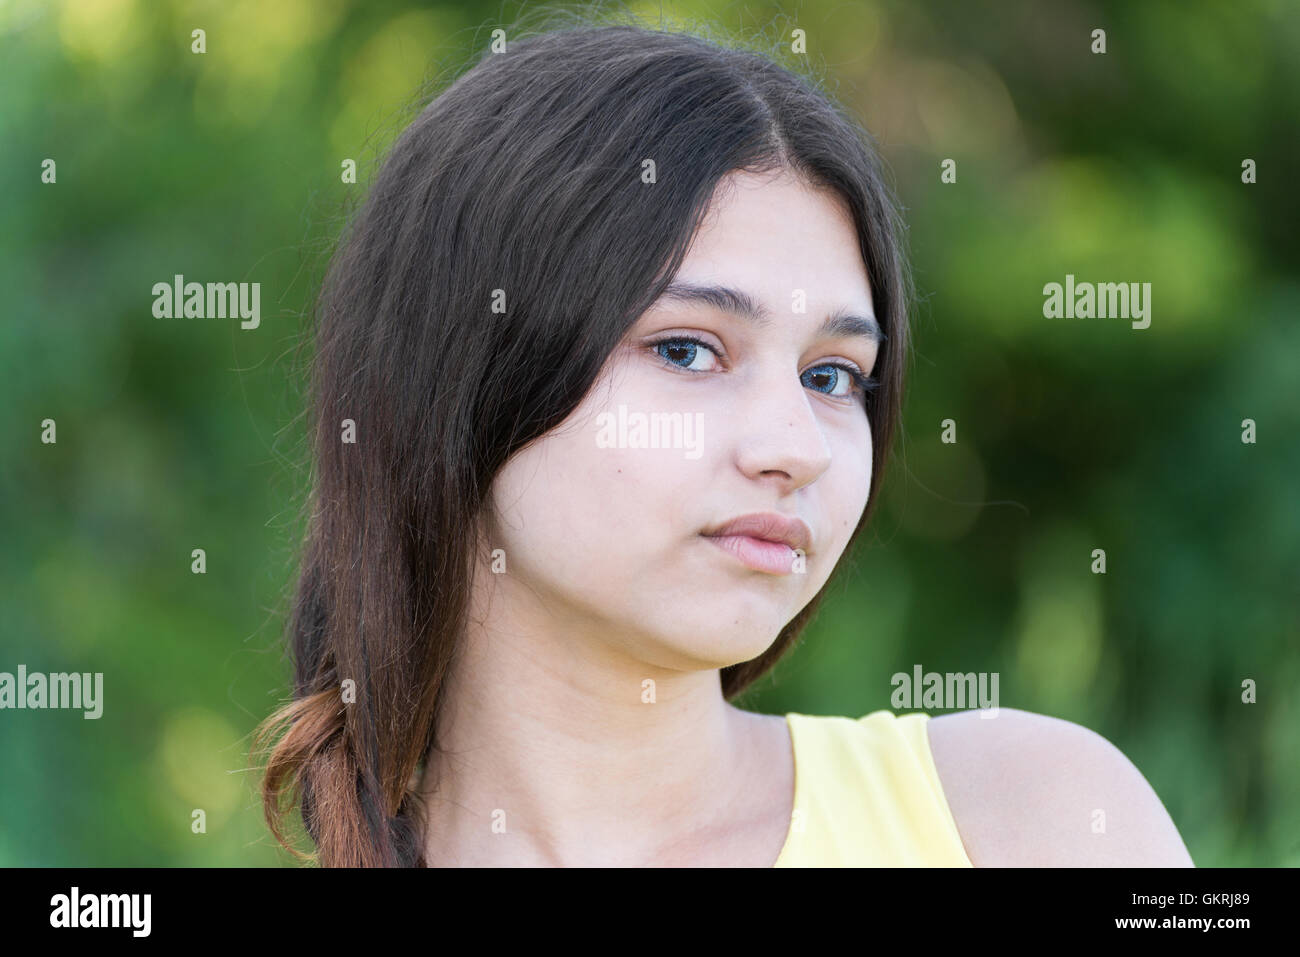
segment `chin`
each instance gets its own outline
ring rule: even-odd
[[[743,620],[738,626],[733,618],[724,625],[720,624],[713,626],[703,625],[690,636],[678,636],[669,646],[669,653],[682,662],[676,666],[686,670],[706,670],[723,668],[756,658],[770,648],[780,631],[780,627],[772,624],[754,624],[745,628]]]

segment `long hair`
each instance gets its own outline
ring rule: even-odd
[[[330,263],[316,308],[309,431],[313,464],[301,564],[287,630],[294,671],[293,700],[259,726],[259,745],[284,732],[268,753],[261,795],[270,831],[287,848],[281,820],[297,801],[322,866],[424,866],[417,776],[436,735],[442,685],[466,619],[478,524],[492,479],[516,450],[562,423],[583,399],[624,334],[674,277],[719,181],[728,173],[788,170],[842,198],[853,218],[884,339],[877,361],[879,385],[866,400],[874,449],[869,499],[849,546],[871,517],[900,411],[912,291],[901,220],[869,135],[812,80],[760,51],[637,24],[583,24],[510,39],[506,53],[488,53],[431,101],[397,139]],[[766,673],[799,636],[826,592],[825,586],[759,657],[721,669],[722,692],[729,701]],[[655,163],[656,183],[642,181],[647,158]]]

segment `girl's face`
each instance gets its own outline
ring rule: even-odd
[[[515,602],[514,618],[650,666],[675,670],[719,668],[759,656],[829,578],[867,504],[872,468],[872,442],[867,412],[850,370],[872,376],[880,343],[862,332],[875,325],[872,296],[852,220],[837,198],[788,178],[736,173],[724,179],[673,283],[683,294],[662,296],[632,327],[585,400],[561,426],[515,454],[493,483],[488,546],[504,550],[505,574],[485,576]],[[802,557],[785,546],[733,539],[727,549],[705,534],[739,516],[771,512],[803,521],[810,536]],[[865,319],[824,329],[835,316]],[[746,317],[738,298],[767,316]]]

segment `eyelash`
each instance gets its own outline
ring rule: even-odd
[[[853,383],[854,390],[865,404],[870,395],[881,383],[873,376],[865,376],[855,367],[842,363],[828,362],[811,367],[814,369],[828,367],[834,368],[847,374]],[[668,366],[690,372],[695,370],[688,370],[662,356],[658,351],[661,346],[669,344],[688,343],[707,349],[719,359],[723,358],[716,349],[700,338],[688,335],[674,335],[649,343],[648,347]],[[821,392],[831,398],[849,398],[846,396],[836,396]]]

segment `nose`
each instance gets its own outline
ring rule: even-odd
[[[778,485],[782,495],[787,495],[815,481],[830,465],[831,453],[813,404],[815,399],[801,382],[797,373],[785,372],[757,375],[741,395],[739,438],[736,453],[737,465],[746,476],[754,480]]]

